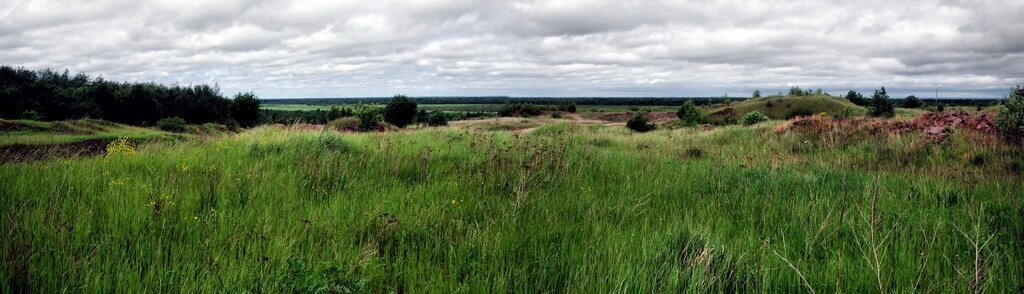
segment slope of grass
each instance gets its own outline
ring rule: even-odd
[[[700,132],[692,128],[635,134],[617,126],[552,124],[525,134],[468,130],[451,127],[387,133],[353,134],[294,132],[265,127],[221,139],[148,148],[132,154],[0,166],[0,211],[6,240],[0,244],[0,292],[284,292],[345,291],[396,292],[692,292],[879,292],[1015,292],[1024,287],[1024,225],[1020,175],[1005,171],[1014,155],[1006,146],[978,144],[957,136],[947,144],[931,144],[915,136],[900,136],[827,147],[795,135],[772,133],[773,121],[752,128],[735,126]],[[984,162],[961,156],[967,153],[984,155]]]
[[[14,144],[41,145],[71,143],[90,140],[110,140],[122,137],[126,137],[136,140],[148,140],[156,138],[163,138],[167,139],[184,137],[183,135],[147,128],[133,126],[92,119],[79,119],[66,121],[47,122],[26,120],[5,120],[0,123],[4,126],[0,133],[0,146]]]
[[[786,119],[794,116],[827,113],[833,114],[838,113],[844,109],[849,109],[854,114],[864,114],[867,110],[863,107],[854,104],[845,99],[822,95],[805,96],[765,97],[747,100],[713,108],[706,111],[705,115],[712,118],[730,118],[737,119],[752,111],[762,112],[772,119]]]

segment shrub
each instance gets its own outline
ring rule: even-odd
[[[804,96],[805,94],[805,92],[799,87],[794,86],[789,89],[789,96]]]
[[[752,98],[759,98],[761,97],[761,93],[760,90],[755,90],[752,95]]]
[[[871,116],[882,117],[890,117],[894,116],[894,108],[884,87],[880,89],[875,91],[870,102],[869,109],[869,113]]]
[[[557,108],[558,111],[571,112],[576,112],[577,110],[576,103],[574,102],[563,102],[558,105]]]
[[[334,120],[343,117],[347,117],[354,116],[353,110],[347,107],[339,107],[336,105],[332,105],[328,112],[327,116],[328,120]]]
[[[940,112],[944,112],[945,110],[945,104],[938,104],[936,108],[937,111]]]
[[[446,126],[448,123],[448,115],[441,111],[434,111],[430,113],[427,119],[427,124],[430,126]]]
[[[532,104],[518,103],[505,103],[502,107],[498,112],[499,116],[507,117],[508,116],[534,116],[539,115],[541,111],[540,107]]]
[[[655,129],[657,126],[649,122],[648,120],[643,114],[638,112],[630,119],[626,122],[626,127],[634,131],[639,132],[646,132]]]
[[[913,95],[909,95],[904,101],[903,106],[905,108],[915,108],[919,107],[924,104],[923,103],[920,99]]]
[[[760,112],[756,111],[751,111],[743,116],[742,121],[744,125],[751,125],[767,121],[769,120],[768,116]]]
[[[551,118],[559,119],[562,118],[561,112],[559,111],[554,111],[556,112],[552,112],[550,115]]]
[[[157,121],[156,126],[160,129],[165,131],[178,132],[182,132],[186,130],[186,124],[185,120],[179,117],[167,117]]]
[[[340,131],[358,131],[360,128],[360,122],[357,118],[351,117],[344,117],[336,119],[330,121],[326,124],[326,128],[331,130]]]
[[[417,111],[417,104],[406,96],[402,95],[395,95],[386,106],[383,114],[384,120],[400,128],[412,123],[415,118]]]
[[[1006,137],[1012,141],[1020,143],[1024,140],[1024,89],[1020,86],[1016,86],[1011,91],[1009,96],[1000,108],[999,112],[996,117],[996,124]]]
[[[106,147],[106,155],[130,154],[135,153],[136,149],[135,144],[126,137],[121,137],[109,143]]]
[[[702,121],[701,113],[694,104],[692,100],[686,100],[679,109],[676,114],[678,118],[679,118],[683,125],[688,126],[695,126]]]
[[[375,129],[380,121],[380,109],[371,105],[365,104],[360,104],[356,106],[357,119],[359,119],[359,125],[357,129],[359,131],[370,131]]]

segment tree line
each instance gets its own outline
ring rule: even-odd
[[[108,81],[100,77],[92,78],[82,73],[72,75],[67,70],[60,72],[47,69],[37,71],[0,65],[0,117],[10,119],[61,120],[88,117],[135,125],[151,125],[164,118],[178,117],[189,123],[220,123],[249,127],[258,124],[261,101],[252,93],[239,93],[230,99],[221,94],[218,88],[207,85],[182,86],[176,85],[171,86],[154,83],[136,83]]]

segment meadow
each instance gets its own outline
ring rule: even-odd
[[[380,133],[345,133],[266,125],[234,134],[141,144],[133,139],[114,144],[105,155],[0,164],[0,212],[4,229],[0,292],[330,292],[1018,292],[1024,290],[1023,158],[1021,149],[966,128],[950,128],[937,140],[918,130],[895,132],[855,131],[902,120],[818,118],[705,128],[664,128],[637,134],[619,125],[550,118],[484,119]]]

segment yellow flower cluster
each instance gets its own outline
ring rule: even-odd
[[[134,143],[130,141],[127,137],[122,137],[113,141],[107,145],[106,150],[107,155],[124,154],[131,154],[136,151],[136,147]]]

